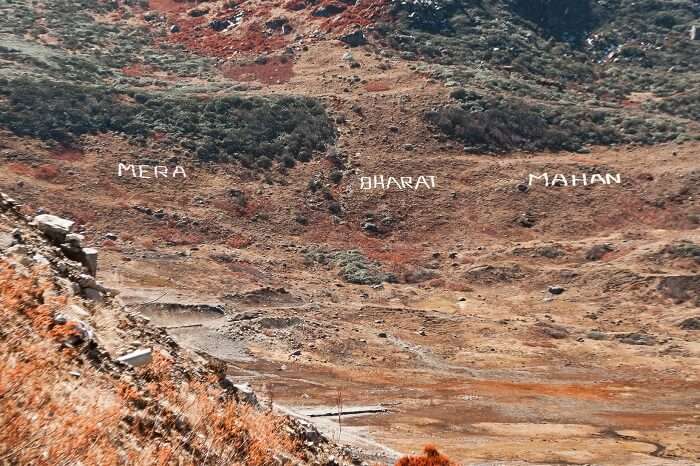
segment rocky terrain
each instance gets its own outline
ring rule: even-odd
[[[429,442],[459,465],[691,465],[700,462],[700,202],[697,42],[689,32],[699,16],[695,2],[561,2],[567,9],[543,1],[528,9],[523,2],[330,2],[199,2],[152,0],[148,2],[12,2],[3,8],[0,95],[0,189],[22,205],[5,213],[0,232],[5,284],[21,280],[7,263],[32,271],[48,260],[62,295],[82,311],[65,319],[88,323],[107,372],[89,364],[90,351],[77,351],[90,376],[61,358],[65,380],[80,385],[87,379],[116,394],[113,380],[128,379],[144,402],[128,399],[128,420],[144,410],[159,418],[156,392],[144,386],[165,361],[174,361],[175,384],[217,378],[205,391],[210,397],[248,397],[228,384],[253,387],[261,410],[250,424],[280,427],[282,434],[245,428],[275,450],[236,451],[234,462],[269,464],[288,461],[405,464]],[[168,424],[139,437],[128,423],[108,427],[132,432],[122,451],[156,438],[170,449],[182,433]],[[130,370],[117,357],[150,348],[152,362]],[[181,461],[199,463],[201,443],[194,443]],[[226,464],[228,451],[220,448],[211,464]],[[444,458],[428,446],[425,461]],[[34,219],[41,234],[24,223]],[[177,462],[169,452],[161,464]]]

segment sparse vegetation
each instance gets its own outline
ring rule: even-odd
[[[173,96],[162,93],[124,93],[103,87],[44,80],[36,81],[26,77],[13,80],[0,80],[0,95],[6,98],[0,104],[0,126],[5,126],[16,134],[65,143],[73,142],[82,135],[110,131],[123,133],[141,142],[156,132],[167,135],[173,145],[178,144],[204,161],[235,161],[265,169],[272,167],[272,159],[307,158],[298,155],[321,149],[334,138],[334,129],[322,106],[316,100],[299,97],[263,98],[232,96],[215,97],[208,99]]]
[[[381,264],[369,260],[360,252],[356,250],[344,251],[328,251],[324,249],[315,249],[305,253],[305,261],[309,264],[316,263],[336,267],[340,269],[339,274],[346,282],[365,285],[377,285],[383,282],[396,282],[395,274],[382,271]]]
[[[697,41],[690,41],[687,34],[691,24],[700,18],[700,7],[692,2],[682,1],[671,5],[653,0],[643,1],[621,0],[602,2],[574,1],[497,1],[488,3],[463,0],[434,1],[426,0],[391,1],[395,23],[379,26],[388,45],[407,57],[420,57],[431,65],[418,65],[420,70],[457,88],[450,94],[463,105],[429,111],[429,119],[449,136],[484,151],[523,149],[575,149],[584,144],[634,143],[649,144],[673,140],[681,141],[700,136],[685,119],[698,121],[700,110],[699,101],[691,90],[700,86],[697,70],[700,65]],[[625,103],[632,93],[649,93],[653,98],[638,106]]]

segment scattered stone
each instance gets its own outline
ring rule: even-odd
[[[13,245],[15,241],[11,235],[4,233],[0,232],[0,251],[3,250],[7,249]]]
[[[193,17],[200,17],[205,15],[209,13],[210,9],[208,5],[206,4],[202,4],[188,11],[188,14]]]
[[[144,13],[143,17],[145,21],[149,22],[157,20],[159,17],[159,13],[156,11],[151,10]]]
[[[657,288],[662,294],[680,304],[686,301],[693,300],[696,304],[700,306],[700,275],[681,275],[677,276],[667,276],[662,278],[658,284]]]
[[[607,244],[603,244],[601,245],[596,245],[594,246],[586,252],[585,259],[589,261],[596,261],[600,260],[609,252],[613,251],[615,249],[611,245]]]
[[[381,332],[376,335],[380,338],[388,338],[388,336],[386,332]]]
[[[679,325],[680,328],[684,330],[700,330],[700,316],[698,316],[694,317],[688,318],[682,321]]]
[[[543,322],[539,322],[534,325],[538,328],[539,332],[545,335],[555,339],[562,339],[566,338],[569,334],[568,330],[561,326],[549,323]]]
[[[363,32],[359,29],[347,34],[340,37],[340,40],[345,43],[352,47],[355,47],[367,44],[367,39]]]
[[[265,24],[268,29],[275,30],[279,30],[283,28],[283,26],[287,25],[288,24],[288,20],[286,17],[282,16],[278,16],[267,21]]]
[[[598,331],[590,331],[587,335],[588,338],[594,340],[605,340],[607,339],[607,335],[605,333]]]
[[[142,366],[147,364],[152,361],[152,350],[149,348],[144,348],[128,353],[117,358],[117,361],[136,367]]]
[[[535,216],[529,213],[522,213],[516,220],[519,225],[524,227],[527,228],[531,228],[535,226],[536,222]]]
[[[232,24],[229,20],[225,20],[215,19],[209,22],[209,27],[214,30],[214,31],[219,32],[223,31],[230,27]]]
[[[548,292],[554,295],[558,295],[562,294],[565,290],[566,289],[560,286],[551,286],[548,288]]]
[[[637,345],[654,346],[657,342],[655,336],[639,333],[628,333],[630,334],[621,335],[617,336],[620,342],[626,344]]]
[[[312,14],[313,16],[320,17],[329,17],[337,14],[343,12],[346,8],[346,6],[342,4],[329,4],[329,5],[318,7]]]

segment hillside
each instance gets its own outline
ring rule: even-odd
[[[68,452],[50,443],[54,422],[36,404],[0,444],[0,455],[22,462],[105,464],[230,464],[431,464],[494,464],[692,465],[700,461],[698,306],[700,302],[699,40],[691,40],[692,26],[700,23],[700,5],[684,0],[526,1],[335,0],[241,1],[15,1],[0,3],[0,190],[21,204],[3,217],[0,233],[3,302],[9,325],[28,336],[19,342],[2,333],[2,381],[14,390],[6,411],[22,414],[20,401],[53,393],[50,403],[74,399],[68,393],[104,393],[105,406],[84,405],[90,420],[103,415],[104,423],[77,422],[86,432]],[[26,221],[44,213],[71,220],[84,245],[99,250],[96,268],[86,261],[67,275],[55,266],[42,270],[36,251],[53,262],[54,250]],[[90,315],[66,317],[89,323],[97,342],[69,349],[51,320],[70,303]],[[99,293],[64,285],[55,289],[58,308],[39,297],[57,276],[75,281],[92,270]],[[38,363],[36,354],[51,354],[48,384],[15,384]],[[153,347],[153,362],[135,370],[114,362],[121,354]],[[232,385],[253,387],[261,409],[252,409],[219,382],[225,377]],[[10,252],[14,227],[28,238],[29,252]],[[102,456],[83,456],[85,443],[99,445]],[[189,436],[178,427],[178,411],[187,414]],[[196,413],[181,408],[186,400],[202,400]],[[139,431],[144,412],[159,421]]]

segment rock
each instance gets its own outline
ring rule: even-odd
[[[16,209],[19,207],[19,203],[14,199],[3,193],[0,193],[0,206],[4,209]]]
[[[566,289],[560,286],[551,286],[548,288],[548,292],[554,295],[558,295],[562,294],[565,290]]]
[[[329,17],[335,15],[344,11],[347,7],[342,4],[333,3],[317,8],[312,14],[313,16],[320,17]]]
[[[602,332],[598,331],[590,331],[587,335],[588,338],[594,340],[605,340],[607,339],[607,335]]]
[[[96,276],[97,266],[98,250],[94,248],[82,248],[84,261],[82,262],[87,268],[89,272],[93,277]]]
[[[524,193],[529,191],[529,187],[527,184],[521,183],[516,187],[519,192],[523,192]]]
[[[92,341],[94,338],[94,333],[88,324],[82,321],[77,321],[74,326],[75,333],[69,337],[65,343],[70,346],[76,346],[86,342]]]
[[[66,236],[65,241],[72,247],[79,248],[83,247],[82,246],[82,241],[84,240],[84,236],[76,233],[71,233],[67,235]]]
[[[536,220],[532,214],[528,213],[522,213],[517,219],[517,223],[522,226],[527,228],[531,228],[535,226],[536,222]]]
[[[688,318],[682,321],[679,325],[680,328],[684,330],[700,330],[700,316],[698,316],[694,317]]]
[[[413,52],[407,51],[403,51],[401,52],[400,53],[400,57],[405,60],[416,60],[417,58],[417,54]]]
[[[388,336],[386,332],[381,332],[376,335],[380,338],[388,338]]]
[[[552,338],[559,339],[563,339],[570,335],[567,329],[561,326],[544,322],[539,322],[535,325],[539,332],[543,334]]]
[[[202,4],[188,11],[188,14],[193,17],[199,17],[205,15],[210,12],[210,7],[206,4]]]
[[[603,244],[601,245],[595,245],[590,249],[586,252],[585,259],[589,261],[596,261],[600,260],[609,252],[613,251],[615,249],[611,245],[607,244]]]
[[[9,234],[4,233],[0,232],[0,251],[4,250],[10,247],[14,244],[14,238]]]
[[[696,304],[700,306],[700,275],[681,275],[677,276],[667,276],[662,278],[657,286],[657,290],[667,297],[672,299],[677,303],[682,303],[686,301],[693,300]]]
[[[219,32],[223,31],[230,27],[233,24],[228,20],[224,20],[216,19],[209,22],[209,27],[214,30],[214,31]]]
[[[256,395],[249,383],[244,383],[242,384],[233,384],[236,391],[237,400],[244,403],[248,404],[252,406],[259,406],[259,403],[257,399]]]
[[[375,224],[371,222],[366,222],[362,224],[362,229],[369,232],[375,233],[379,232],[379,229],[376,224]]]
[[[652,346],[656,344],[656,339],[654,336],[640,333],[628,333],[630,334],[621,335],[617,336],[617,337],[621,343],[629,344],[634,345],[641,345]]]
[[[288,20],[286,17],[282,16],[278,16],[269,20],[265,23],[265,25],[268,29],[275,30],[279,30],[283,28],[283,26],[284,26],[288,24]]]
[[[347,44],[352,47],[360,46],[367,44],[367,39],[362,30],[358,29],[348,34],[346,34],[340,37],[339,40]]]
[[[128,353],[117,358],[117,361],[136,367],[142,366],[147,364],[152,361],[152,350],[149,348],[144,348]]]
[[[297,357],[302,355],[302,351],[300,350],[296,350],[291,353],[290,352],[290,357]]]
[[[151,10],[144,13],[143,17],[146,22],[156,21],[159,17],[159,13],[156,11]]]
[[[33,223],[47,236],[57,243],[61,243],[65,241],[66,235],[70,233],[74,225],[75,222],[52,215],[43,214],[35,217]]]
[[[83,296],[87,299],[94,302],[99,303],[104,303],[104,295],[99,290],[92,288],[84,288],[82,291]]]
[[[108,240],[115,241],[119,238],[118,237],[116,234],[112,233],[106,233],[104,237]]]
[[[347,52],[342,56],[342,60],[345,61],[349,62],[353,62],[355,61],[354,57],[351,52]]]
[[[176,33],[180,32],[180,27],[176,24],[172,24],[170,28],[170,33]]]

